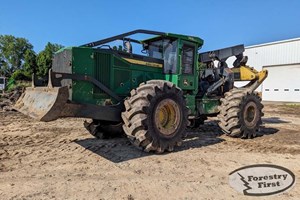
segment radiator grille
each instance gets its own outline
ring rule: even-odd
[[[110,80],[111,70],[110,72],[111,66],[111,56],[110,54],[95,52],[95,57],[94,55],[95,61],[94,71],[95,73],[95,78],[100,82],[109,88],[110,88]],[[94,91],[94,93],[104,93],[102,90],[95,86]]]

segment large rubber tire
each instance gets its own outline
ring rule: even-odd
[[[218,116],[219,121],[219,125],[223,132],[228,135],[232,137],[238,137],[246,139],[247,138],[251,138],[255,137],[259,127],[262,123],[261,117],[263,116],[263,111],[262,113],[263,106],[261,102],[261,98],[254,92],[247,92],[247,89],[239,88],[235,88],[224,94],[226,95],[221,100],[221,105],[219,108],[220,112]]]
[[[121,122],[116,123],[112,122],[102,121],[97,120],[93,120],[90,122],[85,121],[84,124],[85,128],[89,131],[90,134],[99,139],[107,139],[111,138],[122,137],[124,134],[123,128],[122,127],[123,123]]]
[[[133,144],[147,152],[153,151],[160,154],[166,150],[173,151],[174,146],[181,145],[182,139],[185,135],[186,127],[188,123],[188,111],[182,90],[170,82],[161,80],[152,80],[141,84],[138,88],[131,91],[131,96],[127,98],[124,102],[126,110],[122,114],[122,118],[124,122],[123,128],[125,133]]]

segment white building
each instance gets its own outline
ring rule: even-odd
[[[269,73],[267,78],[262,85],[258,90],[262,92],[262,97],[264,101],[270,101],[293,102],[300,102],[300,38],[292,39],[268,43],[256,45],[245,47],[244,55],[248,56],[248,61],[247,65],[251,66],[258,70],[267,69]],[[233,58],[228,60],[228,64],[230,65],[234,59]]]

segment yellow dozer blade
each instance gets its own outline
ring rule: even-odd
[[[69,98],[69,94],[68,87],[64,86],[65,87],[28,87],[15,104],[14,109],[24,114],[33,118],[42,121],[46,121],[44,122],[55,120],[59,118],[62,111]]]

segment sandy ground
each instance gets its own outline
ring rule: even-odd
[[[236,192],[228,183],[228,174],[235,169],[248,165],[257,164],[276,164],[290,169],[296,176],[296,185],[291,189],[281,194],[267,197],[257,197],[257,199],[300,199],[300,106],[284,106],[268,104],[265,108],[264,125],[261,130],[261,137],[249,140],[233,139],[221,134],[213,118],[198,130],[191,131],[182,146],[177,148],[175,152],[159,155],[143,153],[130,144],[126,138],[121,138],[105,140],[98,140],[89,135],[83,127],[83,119],[63,119],[47,123],[37,122],[16,112],[0,112],[0,199],[252,199]]]

